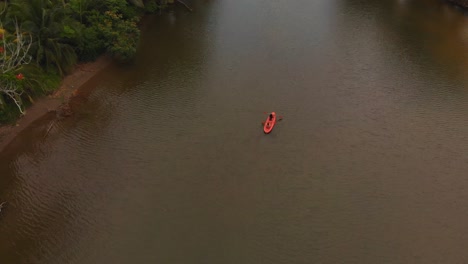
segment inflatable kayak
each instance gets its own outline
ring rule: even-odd
[[[277,113],[273,112],[268,115],[267,119],[264,124],[264,132],[265,134],[269,134],[272,130],[276,123],[276,114]]]

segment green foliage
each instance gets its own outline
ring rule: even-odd
[[[33,36],[33,42],[29,53],[34,57],[37,64],[44,66],[47,71],[56,70],[61,76],[69,71],[72,65],[76,62],[77,58],[74,48],[70,44],[73,42],[64,34],[65,26],[68,26],[68,34],[73,34],[72,29],[74,25],[73,21],[67,18],[65,10],[57,0],[13,0],[10,7],[8,15],[16,17],[21,24],[23,29]]]
[[[59,86],[62,76],[69,72],[78,60],[83,61],[93,60],[103,53],[108,53],[120,60],[126,61],[132,59],[136,52],[140,36],[140,31],[137,25],[142,13],[154,13],[164,8],[167,2],[166,0],[145,0],[141,1],[121,0],[16,0],[0,1],[0,26],[3,23],[7,30],[13,32],[15,21],[19,22],[24,35],[32,37],[31,46],[28,51],[35,63],[31,64],[25,64],[11,72],[0,75],[0,84],[5,83],[14,84],[18,91],[17,95],[0,94],[0,123],[17,118],[22,110],[15,103],[26,104],[32,102],[32,98],[45,94],[49,94]],[[21,73],[24,78],[18,79],[17,74]],[[141,3],[145,4],[143,9]]]
[[[136,18],[137,18],[138,14],[137,8],[135,6],[129,5],[127,1],[125,0],[105,0],[104,2],[106,3],[106,7],[104,12],[109,11],[111,11],[115,13],[121,14],[123,20],[132,20]]]
[[[41,68],[35,65],[30,64],[24,65],[15,71],[7,74],[3,74],[0,79],[0,84],[15,83],[15,86],[22,95],[16,98],[24,105],[28,105],[33,103],[33,98],[46,94],[49,94],[59,87],[61,80],[61,76],[57,74],[44,72]],[[12,99],[7,96],[0,94],[0,123],[4,123],[9,122],[17,118],[21,114],[19,110]],[[21,73],[25,78],[19,81],[16,75]]]
[[[24,76],[21,71],[24,65],[30,64],[31,58],[28,54],[31,37],[22,35],[17,24],[14,24],[14,31],[10,32],[2,27],[0,22],[0,93],[1,97],[0,104],[0,108],[5,109],[6,102],[5,98],[10,99],[17,108],[19,112],[23,112],[23,103],[22,96],[24,92],[24,81],[23,83]]]
[[[84,23],[84,20],[87,14],[87,12],[93,9],[93,4],[99,1],[91,0],[69,0],[67,6],[69,8],[69,12],[73,17],[74,18],[81,23]]]
[[[103,20],[99,23],[98,27],[101,32],[104,36],[106,48],[108,52],[116,57],[121,60],[129,60],[135,55],[140,33],[135,20],[127,20],[123,19],[123,15],[116,13],[113,11],[106,11]]]
[[[26,65],[22,67],[21,71],[25,77],[22,81],[25,93],[28,97],[35,97],[46,94],[50,94],[59,87],[61,81],[61,77],[59,74],[51,72],[44,72],[41,68],[34,65]]]
[[[78,43],[77,47],[77,51],[81,60],[84,61],[91,61],[96,59],[97,57],[105,52],[105,42],[96,24],[95,26],[89,27],[84,28],[82,32],[82,37],[81,42]]]
[[[138,15],[138,9],[134,6],[128,4],[126,0],[102,0],[98,1],[94,0],[69,0],[67,5],[69,6],[71,11],[74,18],[87,25],[90,25],[90,23],[93,19],[94,13],[95,10],[98,14],[103,14],[107,11],[112,11],[123,15],[123,19],[135,19]]]
[[[157,12],[162,10],[167,7],[167,1],[154,0],[150,0],[146,2],[145,7],[145,12],[148,13],[153,14]]]
[[[9,83],[14,83],[19,92],[22,92],[21,97],[17,97],[17,100],[21,101],[23,105],[28,105],[33,103],[33,98],[46,94],[49,94],[58,88],[61,81],[61,76],[57,74],[44,72],[41,68],[35,65],[29,64],[30,65],[25,65],[13,72],[1,76],[0,81],[1,84]],[[0,94],[0,123],[4,124],[10,122],[15,119],[21,114],[12,99],[7,96]],[[18,80],[16,76],[20,73],[25,76],[23,80]]]
[[[0,125],[5,124],[11,123],[15,120],[20,116],[20,113],[16,107],[15,107],[13,102],[11,102],[7,99],[0,95]]]
[[[139,19],[138,15],[137,8],[128,4],[126,0],[106,0],[100,1],[78,0],[70,0],[67,4],[72,17],[81,21],[80,39],[74,41],[79,58],[83,60],[92,60],[102,53],[106,52],[121,60],[129,60],[135,55],[140,33],[136,23]]]
[[[1,2],[0,0],[0,21],[4,21],[6,13],[5,11],[7,10],[7,2]]]

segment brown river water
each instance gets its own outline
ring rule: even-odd
[[[35,123],[0,155],[0,200],[9,202],[0,215],[0,264],[191,263],[295,263],[468,263],[468,15],[437,1],[375,0],[204,0],[193,5],[194,13],[182,8],[149,18],[145,23],[140,52],[134,64],[125,66],[113,65],[86,84],[74,116],[59,122],[45,135],[52,118],[46,117]],[[261,124],[269,110],[285,117],[268,136],[263,134]]]

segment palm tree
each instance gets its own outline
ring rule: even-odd
[[[22,30],[30,33],[33,37],[30,53],[38,64],[44,67],[48,71],[55,68],[59,74],[64,75],[76,61],[77,57],[74,49],[64,37],[64,26],[68,24],[67,17],[63,5],[57,0],[12,0],[8,15],[17,17],[22,26]]]

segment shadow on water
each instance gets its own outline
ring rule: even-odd
[[[375,23],[379,31],[384,32],[381,36],[383,41],[389,42],[393,49],[390,55],[402,60],[411,61],[427,78],[436,78],[440,75],[460,81],[465,81],[468,73],[468,17],[454,11],[454,7],[449,5],[443,1],[420,0],[380,1],[352,0],[350,1],[340,1],[342,11],[353,17],[360,16],[363,23]]]
[[[368,78],[372,86],[372,80],[380,80],[375,83],[385,90],[387,95],[393,97],[393,101],[414,107],[422,107],[422,109],[438,109],[442,112],[463,106],[468,98],[468,39],[468,16],[464,16],[442,1],[409,0],[401,1],[377,1],[356,0],[352,1],[339,1],[338,7],[343,14],[340,20],[340,28],[337,34],[334,48],[350,61],[357,70],[354,71],[356,75],[360,74],[368,76],[355,78]],[[362,39],[371,39],[364,43]],[[404,97],[394,96],[398,94]]]

